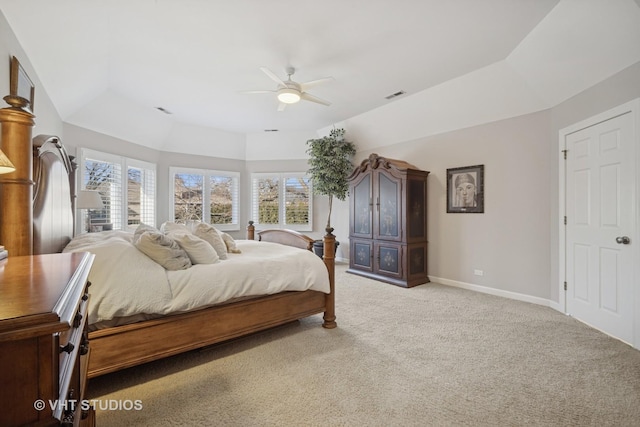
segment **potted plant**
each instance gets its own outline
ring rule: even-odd
[[[308,163],[310,167],[308,173],[312,182],[314,194],[329,196],[329,205],[327,225],[327,230],[331,229],[331,219],[333,196],[340,200],[345,200],[349,189],[348,177],[354,167],[351,160],[356,151],[354,144],[344,139],[345,130],[341,128],[330,130],[329,136],[307,140],[307,153],[309,157]],[[317,240],[314,244],[314,250],[319,256],[323,256],[323,249],[322,240]],[[340,243],[336,242],[336,247]]]

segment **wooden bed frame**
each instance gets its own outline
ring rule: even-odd
[[[323,328],[336,328],[335,310],[335,237],[332,233],[333,229],[328,229],[324,239],[324,262],[329,272],[330,294],[311,290],[296,292],[286,292],[243,300],[126,325],[88,332],[90,347],[88,374],[90,378],[263,330],[319,313],[323,313]],[[34,253],[60,252],[73,236],[73,228],[75,165],[69,158],[57,137],[38,136],[33,140],[34,164]],[[313,239],[291,230],[265,230],[257,232],[259,240],[275,242],[312,251]],[[250,222],[247,231],[247,239],[255,240],[255,226]],[[47,207],[52,203],[57,203],[54,209]],[[59,208],[61,197],[64,210]],[[60,219],[59,211],[64,213]]]

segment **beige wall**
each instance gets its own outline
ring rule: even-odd
[[[35,88],[34,103],[35,125],[33,131],[33,136],[41,134],[58,136],[62,137],[63,128],[62,121],[42,85],[30,62],[19,43],[1,11],[0,12],[0,98],[10,94],[10,60],[12,56],[16,56],[27,74],[34,84]],[[10,107],[4,100],[0,100],[0,108]]]
[[[541,112],[376,149],[376,153],[383,156],[407,160],[418,168],[429,171],[428,193],[429,276],[463,283],[479,285],[548,299],[549,291],[546,279],[549,275],[548,249],[549,245],[549,174],[550,165],[548,141],[550,119],[549,112]],[[485,167],[485,214],[458,214],[446,213],[446,169],[481,164]],[[371,153],[367,151],[358,153],[359,161]],[[474,276],[474,270],[483,270],[484,276]]]

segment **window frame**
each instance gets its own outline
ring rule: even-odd
[[[314,195],[311,177],[305,172],[256,172],[251,174],[251,195],[250,216],[253,220],[255,225],[281,229],[291,229],[296,231],[305,232],[313,231],[313,203]],[[309,192],[308,224],[290,224],[286,223],[286,181],[291,178],[304,178],[308,180]],[[257,179],[264,179],[267,178],[278,178],[278,218],[279,220],[278,224],[272,223],[263,224],[259,223],[258,205],[255,181]]]
[[[203,222],[210,224],[223,231],[240,231],[240,211],[241,189],[241,176],[240,172],[234,171],[226,171],[210,169],[170,166],[169,169],[169,193],[170,197],[169,204],[169,216],[173,222],[175,219],[175,174],[181,174],[200,175],[204,178],[211,176],[220,176],[232,178],[235,183],[235,192],[232,192],[232,223],[228,224],[211,224],[210,219],[210,215],[205,215],[202,211],[202,216]],[[203,195],[202,206],[210,206],[210,200],[211,188],[209,179],[203,179]]]
[[[140,213],[141,219],[145,218],[147,225],[155,226],[157,219],[157,164],[141,160],[99,151],[89,148],[79,147],[78,152],[79,163],[76,181],[76,187],[80,190],[85,190],[84,176],[87,158],[99,162],[111,163],[119,165],[120,169],[120,181],[119,185],[120,197],[120,207],[114,209],[119,211],[121,226],[113,229],[122,230],[134,230],[138,225],[129,226],[128,221],[128,174],[129,168],[141,169],[150,171],[153,175],[151,213]],[[81,214],[75,215],[76,219],[75,224],[77,234],[87,232],[85,230],[87,210],[83,210]],[[141,185],[148,187],[144,182],[143,176]]]

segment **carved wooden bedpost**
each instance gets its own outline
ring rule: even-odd
[[[326,234],[323,239],[324,247],[324,251],[323,260],[329,272],[330,288],[330,293],[326,295],[326,310],[323,317],[324,320],[323,327],[330,329],[337,327],[335,312],[335,243],[336,239],[332,232],[334,229],[330,227],[326,227]]]
[[[254,221],[249,221],[249,224],[247,228],[247,237],[246,235],[247,240],[255,240],[255,230]]]
[[[4,245],[10,256],[31,255],[33,250],[33,233],[32,229],[33,213],[33,190],[34,182],[32,178],[33,161],[32,144],[32,129],[34,125],[34,115],[22,108],[23,105],[17,97],[7,96],[3,98],[13,107],[0,109],[0,122],[1,128],[0,147],[16,168],[15,172],[8,173],[0,176],[0,244]]]

